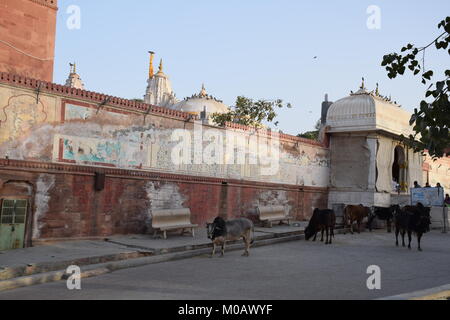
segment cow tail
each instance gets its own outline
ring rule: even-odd
[[[250,244],[252,245],[254,242],[254,226],[252,226],[251,231],[251,240]]]

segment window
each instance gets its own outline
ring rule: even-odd
[[[25,223],[27,207],[27,200],[14,200],[4,199],[2,205],[0,221],[1,224],[23,224]]]

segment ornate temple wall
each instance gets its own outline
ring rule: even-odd
[[[313,207],[326,207],[330,163],[328,149],[318,142],[268,131],[254,131],[244,126],[230,125],[225,129],[197,125],[189,114],[48,83],[39,83],[34,80],[0,73],[0,181],[0,187],[11,181],[22,181],[33,186],[33,203],[30,215],[31,222],[27,239],[82,238],[128,233],[141,233],[150,231],[152,209],[159,208],[190,207],[194,223],[203,224],[219,214],[230,216],[251,215],[256,205],[279,204],[287,206],[291,214],[300,219],[310,217]],[[95,173],[105,173],[105,189],[98,191],[94,190]],[[234,147],[226,150],[231,141],[235,141]]]
[[[399,184],[402,185],[403,191],[406,192],[413,186],[413,182],[417,180],[419,184],[422,184],[422,174],[423,158],[420,153],[415,153],[414,150],[400,143],[398,140],[382,136],[378,136],[378,141],[377,165],[378,173],[377,182],[376,184],[378,192],[391,193],[393,192],[393,186],[392,179],[393,181],[392,169],[395,157],[394,152],[395,148],[399,146],[404,150],[404,164],[400,178]]]
[[[399,169],[399,182],[402,187],[402,194],[408,194],[413,182],[417,181],[422,185],[422,168],[423,160],[420,153],[416,153],[411,149],[405,146],[398,140],[389,135],[378,133],[361,133],[336,133],[332,135],[330,144],[331,160],[331,177],[329,197],[329,207],[338,204],[362,204],[366,206],[381,206],[386,207],[392,204],[391,195],[396,193],[393,186],[393,166],[395,159],[395,147],[400,147],[402,152]]]

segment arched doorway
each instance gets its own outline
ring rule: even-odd
[[[400,188],[401,191],[405,192],[407,189],[407,180],[406,182],[407,173],[406,175],[407,164],[404,147],[398,146],[394,149],[394,161],[392,167],[392,180],[399,184]]]
[[[0,186],[0,250],[20,249],[20,248],[31,246],[31,206],[33,202],[33,185],[25,181],[8,181]]]

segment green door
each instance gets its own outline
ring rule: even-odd
[[[3,201],[0,216],[0,250],[7,250],[14,249],[23,248],[24,244],[25,228],[26,217],[27,207],[27,200],[13,200],[5,199]]]

